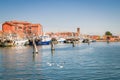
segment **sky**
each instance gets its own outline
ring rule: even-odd
[[[18,20],[19,21],[27,21],[33,23],[39,23],[43,26],[43,30],[46,32],[75,32],[76,30],[76,28],[80,28],[81,32],[81,34],[100,35],[102,35],[107,31],[109,31],[115,35],[120,35],[120,0],[0,0],[0,28],[1,30],[2,26],[1,24],[5,22],[6,21]]]

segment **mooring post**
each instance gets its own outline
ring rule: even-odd
[[[90,42],[88,40],[88,45],[90,45]]]
[[[90,45],[90,41],[89,38],[87,42],[88,44],[89,45]]]
[[[33,53],[38,53],[38,50],[35,42],[33,38]]]
[[[55,50],[53,41],[51,41],[51,50]]]
[[[107,40],[108,45],[109,44],[109,40]]]
[[[73,45],[71,46],[75,47],[75,41],[72,41],[72,42]]]

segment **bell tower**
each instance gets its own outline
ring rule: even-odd
[[[80,28],[77,28],[77,35],[80,36]]]

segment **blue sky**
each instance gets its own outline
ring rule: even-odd
[[[45,32],[57,32],[70,31],[75,32],[77,27],[78,27],[81,29],[81,33],[84,34],[95,34],[102,35],[106,32],[104,31],[110,31],[115,35],[120,35],[120,0],[0,0],[0,24],[4,23],[6,21],[16,20],[32,22],[33,23],[38,23],[42,24],[43,27]]]

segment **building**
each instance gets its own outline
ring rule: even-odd
[[[77,36],[80,36],[80,28],[77,28]]]
[[[100,38],[100,36],[98,35],[90,35],[89,38],[93,40],[99,40]]]
[[[76,32],[60,32],[52,33],[54,32],[45,33],[51,37],[60,37],[64,38],[75,37],[79,37],[80,35],[80,27],[79,29],[78,27]]]
[[[6,34],[16,34],[21,37],[28,36],[26,37],[33,35],[37,35],[35,36],[42,35],[43,31],[42,30],[42,25],[40,24],[34,24],[24,21],[8,21],[2,24],[2,31]]]
[[[0,30],[0,40],[2,37],[3,33],[4,32]]]

